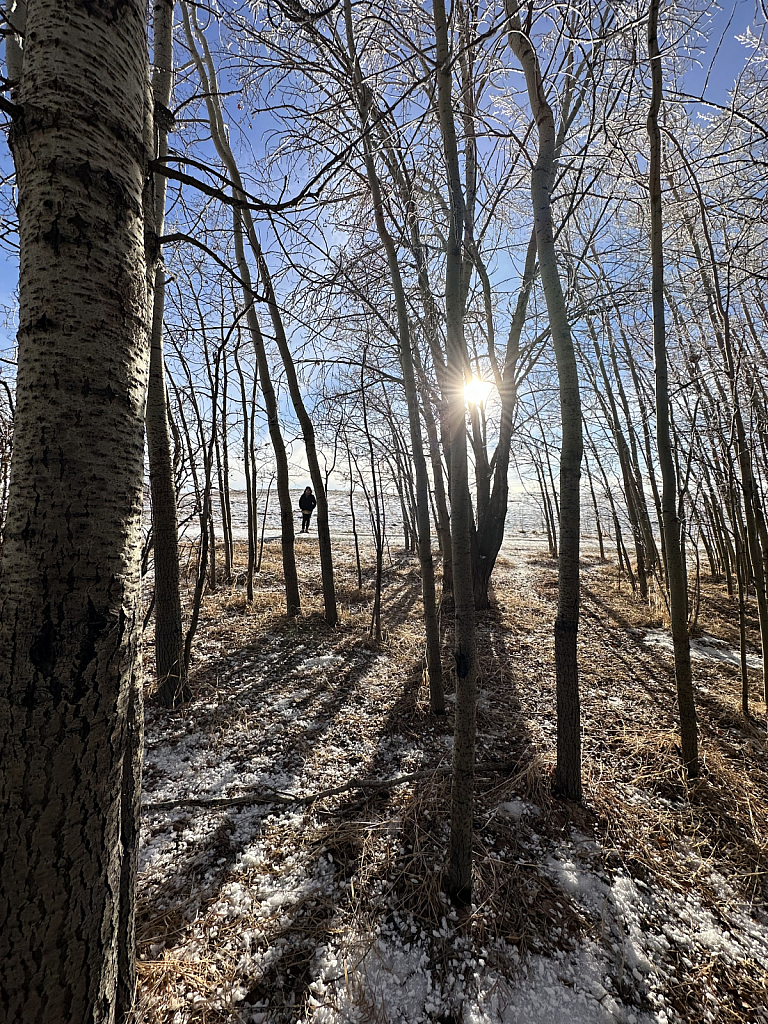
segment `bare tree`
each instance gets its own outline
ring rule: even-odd
[[[551,187],[557,143],[554,116],[546,96],[537,54],[521,24],[516,3],[507,0],[510,46],[523,67],[529,98],[539,134],[538,156],[531,175],[531,193],[538,255],[560,385],[562,444],[560,459],[560,530],[558,612],[555,624],[555,658],[557,689],[557,758],[556,785],[563,795],[574,800],[581,800],[581,750],[577,647],[579,611],[580,471],[583,448],[578,368],[557,263],[551,205]]]
[[[675,663],[675,674],[680,720],[683,759],[689,777],[694,778],[699,774],[696,716],[692,679],[688,627],[687,586],[680,540],[681,536],[678,515],[678,491],[670,431],[663,281],[664,273],[662,226],[661,163],[661,135],[658,123],[658,116],[663,90],[662,67],[658,39],[659,0],[651,0],[648,21],[648,48],[652,85],[652,95],[647,124],[650,145],[649,188],[651,211],[652,300],[656,385],[656,430],[657,448],[662,480],[662,504],[669,587],[671,625]]]
[[[172,454],[168,421],[163,341],[166,274],[159,248],[154,276],[151,350],[146,422],[152,502],[154,569],[155,659],[158,684],[154,697],[157,703],[171,708],[191,697],[186,671],[179,577],[178,525]],[[168,130],[172,120],[169,107],[172,90],[173,58],[173,0],[159,0],[155,3],[153,28],[154,62],[152,86],[155,115],[156,157],[164,161],[168,151]],[[154,183],[154,229],[158,238],[164,234],[166,180],[163,176],[156,176]]]

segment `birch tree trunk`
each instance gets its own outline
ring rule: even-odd
[[[687,614],[687,584],[682,550],[678,509],[677,483],[670,431],[663,278],[661,171],[661,135],[658,125],[658,113],[661,103],[663,83],[657,32],[659,0],[651,0],[648,25],[648,47],[652,84],[652,98],[647,121],[647,129],[650,143],[649,182],[651,222],[652,294],[654,349],[656,388],[656,419],[657,449],[662,482],[662,509],[668,573],[671,627],[674,652],[675,675],[680,721],[683,760],[689,777],[693,778],[699,775],[696,713],[692,680]]]
[[[557,700],[557,752],[556,789],[566,797],[579,802],[582,793],[581,778],[580,704],[578,680],[577,637],[579,616],[580,470],[583,448],[578,370],[557,264],[551,208],[550,190],[557,143],[553,112],[546,98],[537,56],[528,37],[523,33],[515,4],[507,0],[507,8],[510,13],[509,43],[524,71],[528,94],[539,135],[538,156],[531,175],[531,192],[540,269],[556,359],[559,383],[562,433],[560,464],[560,528],[558,608],[555,624],[555,657]]]
[[[133,921],[142,727],[139,595],[145,404],[148,368],[147,283],[142,195],[151,143],[145,3],[125,0],[116,18],[111,5],[61,0],[37,0],[30,7],[17,101],[21,108],[9,135],[17,174],[20,245],[19,363],[12,477],[0,585],[0,871],[0,1001],[4,1021],[43,1024],[113,1023],[130,1007],[135,987]]]

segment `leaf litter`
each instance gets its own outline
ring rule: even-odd
[[[494,579],[494,609],[478,616],[481,675],[479,680],[473,905],[459,910],[441,892],[449,825],[452,704],[445,722],[429,716],[417,576],[413,559],[399,556],[386,568],[383,614],[388,639],[378,648],[368,640],[371,577],[358,592],[351,550],[335,551],[342,622],[333,630],[323,624],[317,553],[304,546],[300,574],[305,601],[302,616],[291,622],[280,611],[279,548],[269,544],[253,605],[244,601],[242,575],[206,598],[192,671],[193,702],[181,712],[147,708],[138,912],[139,987],[134,1024],[207,1022],[339,1024],[358,1021],[457,1024],[676,1024],[683,1021],[768,1023],[768,919],[765,912],[768,809],[765,728],[738,715],[739,673],[729,657],[696,662],[704,772],[690,785],[679,767],[671,654],[646,636],[658,628],[657,613],[632,597],[610,568],[586,558],[580,647],[585,789],[584,807],[554,800],[551,790],[556,730],[551,630],[556,564],[528,547],[499,560]],[[720,588],[713,583],[703,595],[702,615],[721,652],[734,640]],[[451,610],[443,599],[444,667],[450,666]],[[750,671],[756,713],[758,674]]]

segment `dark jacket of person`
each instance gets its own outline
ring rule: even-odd
[[[309,494],[303,492],[299,500],[299,508],[306,513],[311,513],[315,508],[317,503],[314,494],[310,492]]]

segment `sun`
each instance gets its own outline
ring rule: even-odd
[[[464,394],[465,400],[468,405],[483,406],[488,398],[493,385],[492,381],[487,381],[477,377],[473,377],[464,387]]]

